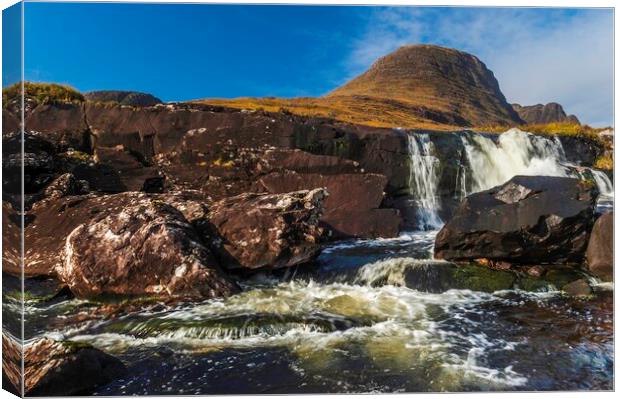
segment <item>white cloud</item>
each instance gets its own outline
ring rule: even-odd
[[[613,124],[613,15],[611,10],[563,10],[508,8],[401,8],[377,9],[368,19],[366,32],[355,41],[347,64],[350,77],[360,73],[379,57],[388,53],[405,44],[418,43],[433,43],[461,49],[477,56],[494,72],[508,101],[524,104],[544,103],[553,101],[561,103],[567,112],[576,114],[582,121],[597,126]]]

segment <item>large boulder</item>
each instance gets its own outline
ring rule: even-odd
[[[281,193],[308,188],[323,187],[327,189],[329,196],[325,202],[325,210],[321,219],[334,237],[393,237],[398,234],[401,221],[400,213],[394,209],[381,209],[387,179],[384,175],[365,173],[328,175],[315,173],[299,173],[291,171],[271,173],[259,179],[257,183],[258,187],[272,193]]]
[[[311,260],[318,254],[320,237],[323,231],[318,225],[323,208],[323,201],[327,194],[323,188],[305,190],[283,194],[262,194],[248,193],[216,202],[210,206],[208,217],[214,238],[210,240],[212,249],[218,257],[222,266],[231,269],[240,268],[253,269],[266,267],[273,268],[288,267]]]
[[[93,218],[82,223],[67,236],[64,248],[62,265],[56,270],[58,274],[76,296],[89,298],[104,294],[135,295],[148,295],[165,297],[198,298],[211,298],[230,295],[238,289],[220,270],[210,251],[203,244],[198,234],[180,211],[160,200],[136,193],[120,206],[103,209]]]
[[[586,256],[588,269],[594,275],[605,281],[613,281],[613,262],[614,258],[613,249],[613,212],[607,212],[598,218],[593,227],[587,249]]]
[[[516,176],[503,185],[468,196],[437,235],[434,248],[436,258],[451,260],[463,260],[485,258],[492,260],[501,260],[519,264],[562,263],[580,262],[583,258],[592,224],[595,202],[598,193],[595,185],[590,182],[570,178],[538,176]]]
[[[24,395],[29,396],[62,396],[91,394],[94,389],[126,374],[126,368],[120,360],[86,344],[65,341],[60,342],[44,338],[28,344],[23,347],[24,364]],[[18,392],[21,385],[21,374],[20,369],[7,363],[3,356],[3,374]],[[3,334],[3,350],[13,348],[8,352],[12,353],[18,350],[17,355],[21,355],[21,350],[15,341]]]

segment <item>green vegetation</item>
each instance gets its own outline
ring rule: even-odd
[[[34,99],[38,103],[63,102],[83,102],[84,98],[82,94],[70,86],[51,83],[44,83],[24,82],[24,86],[25,96]],[[6,107],[9,103],[19,99],[21,92],[21,81],[3,89],[3,106]]]

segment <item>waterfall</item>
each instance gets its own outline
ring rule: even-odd
[[[408,134],[408,145],[411,163],[410,167],[409,182],[409,188],[416,204],[418,229],[435,229],[440,227],[444,223],[438,215],[439,203],[437,196],[439,159],[433,155],[434,149],[433,145],[428,134]]]
[[[561,142],[557,137],[542,137],[513,128],[497,136],[468,132],[459,133],[466,159],[457,170],[454,183],[454,198],[460,200],[472,193],[482,191],[503,184],[516,175],[573,177],[595,181],[600,193],[598,204],[600,208],[613,206],[613,184],[604,172],[590,168],[578,166],[567,161]],[[415,203],[417,219],[417,228],[424,230],[440,228],[444,224],[438,214],[441,202],[438,190],[440,175],[440,160],[434,155],[436,152],[429,133],[408,134],[408,148],[411,162],[409,176],[409,189]]]
[[[507,131],[499,136],[496,143],[491,137],[476,133],[468,133],[461,135],[461,138],[469,165],[472,180],[469,192],[476,192],[488,189],[504,183],[517,175],[523,175],[568,176],[568,170],[562,163],[565,157],[561,143],[556,139],[550,139],[530,134],[515,128]]]

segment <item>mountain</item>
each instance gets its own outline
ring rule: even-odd
[[[528,106],[524,106],[517,104],[512,104],[513,109],[518,113],[519,117],[529,124],[542,124],[555,122],[580,124],[579,119],[574,115],[567,115],[561,105],[554,102],[546,104],[539,104]]]
[[[150,106],[162,103],[160,99],[150,94],[130,91],[108,90],[103,90],[101,91],[94,91],[83,94],[88,101],[99,102],[114,102],[122,105],[139,106]]]
[[[430,45],[412,45],[402,47],[377,61],[364,73],[329,94],[328,97],[351,96],[365,96],[428,107],[443,114],[452,116],[463,124],[475,126],[520,123],[520,118],[508,103],[500,90],[499,85],[492,72],[475,56],[453,49]]]
[[[290,99],[270,98],[208,99],[199,102],[217,105],[254,109],[261,108],[267,111],[277,111],[283,108],[292,113],[307,116],[322,116],[347,122],[374,126],[393,127],[450,129],[455,127],[512,126],[524,123],[506,100],[493,73],[475,56],[458,50],[432,45],[411,45],[402,47],[390,54],[377,60],[368,70],[325,96],[316,98],[294,98]]]

